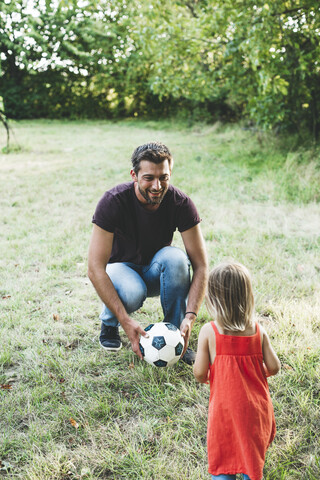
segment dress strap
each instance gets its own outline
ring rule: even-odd
[[[256,324],[256,333],[260,338],[260,330],[258,322],[254,323]]]
[[[217,327],[214,322],[215,321],[210,321],[211,325],[215,334],[215,343],[216,355],[220,355],[221,353],[221,346],[223,343],[223,338],[221,334],[219,332]]]
[[[210,322],[212,327],[213,327],[214,330],[217,335],[221,335],[220,334],[214,322],[212,321]]]
[[[256,322],[256,334],[257,342],[259,343],[259,347],[262,353],[261,335],[261,332],[260,327],[258,322]]]

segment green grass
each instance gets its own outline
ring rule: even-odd
[[[211,266],[223,259],[233,258],[247,265],[253,275],[257,312],[271,337],[282,364],[281,374],[269,380],[278,430],[276,438],[267,455],[264,478],[268,480],[320,480],[319,410],[320,376],[319,360],[320,348],[320,209],[319,204],[320,166],[318,145],[303,149],[294,146],[294,139],[283,139],[267,136],[260,138],[239,126],[203,125],[186,126],[169,122],[77,122],[35,121],[17,123],[13,126],[16,145],[11,154],[0,154],[1,209],[2,223],[0,233],[0,302],[1,314],[0,385],[11,385],[10,389],[0,388],[0,478],[27,480],[93,480],[97,479],[178,480],[207,479],[206,428],[209,387],[195,383],[191,368],[181,363],[170,369],[154,369],[134,356],[123,333],[124,348],[117,355],[106,355],[98,346],[100,302],[86,275],[87,252],[93,211],[102,193],[115,184],[129,179],[131,153],[137,145],[152,140],[164,141],[173,152],[175,161],[172,183],[191,195],[199,210]],[[158,299],[148,299],[142,309],[133,315],[144,325],[162,318]],[[191,346],[195,349],[200,326],[210,319],[203,305],[191,339]],[[174,242],[181,247],[181,239],[176,235]]]

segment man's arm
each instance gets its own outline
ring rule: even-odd
[[[206,290],[208,277],[208,263],[205,245],[200,226],[198,223],[197,225],[190,229],[181,233],[185,248],[191,262],[193,271],[193,275],[188,297],[186,312],[190,312],[198,313]],[[187,313],[180,327],[180,330],[185,339],[185,351],[188,345],[191,331],[197,316]]]
[[[108,232],[94,224],[88,254],[88,276],[95,288],[99,296],[103,302],[114,314],[122,326],[130,341],[133,350],[142,360],[142,355],[139,348],[139,338],[140,334],[145,335],[146,333],[140,326],[138,322],[129,317],[116,291],[110,278],[106,272],[106,267],[111,254],[113,241],[113,233]]]

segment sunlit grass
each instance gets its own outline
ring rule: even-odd
[[[2,226],[0,231],[1,315],[0,384],[11,388],[0,388],[0,476],[24,480],[125,479],[168,480],[207,479],[206,433],[208,386],[195,383],[190,367],[180,363],[172,369],[153,369],[134,356],[123,333],[124,348],[117,355],[107,355],[98,346],[100,302],[86,275],[86,263],[92,216],[96,203],[105,190],[117,183],[129,180],[130,156],[136,145],[152,140],[161,140],[171,148],[175,161],[173,183],[191,195],[199,210],[211,266],[224,258],[233,258],[246,264],[252,272],[258,314],[269,333],[282,364],[282,372],[269,381],[279,431],[267,455],[264,477],[269,480],[318,480],[320,468],[319,422],[320,268],[319,151],[314,146],[309,150],[290,151],[279,139],[266,137],[262,139],[238,126],[229,127],[196,125],[188,128],[180,124],[148,122],[37,122],[18,122],[13,128],[21,149],[0,157],[1,206]],[[158,299],[149,299],[135,317],[144,325],[162,319]],[[191,347],[196,348],[199,327],[210,318],[203,305],[191,339]],[[174,244],[182,245],[177,235]]]

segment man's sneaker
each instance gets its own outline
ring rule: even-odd
[[[195,361],[196,355],[196,353],[188,347],[184,355],[181,359],[181,360],[189,365],[193,365]]]
[[[109,351],[117,351],[121,349],[122,345],[121,340],[119,335],[119,331],[118,327],[106,326],[103,322],[101,325],[101,331],[99,341],[100,345],[106,350]]]

